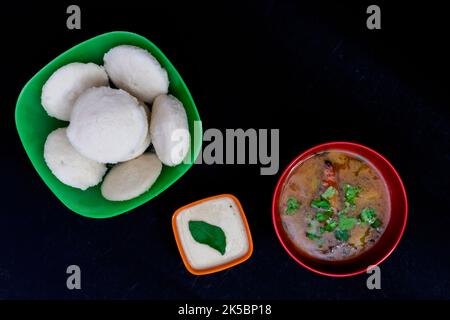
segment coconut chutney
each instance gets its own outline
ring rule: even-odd
[[[251,254],[251,239],[242,214],[238,205],[234,199],[228,196],[220,196],[203,200],[181,209],[176,213],[175,222],[177,238],[184,259],[192,269],[199,270],[205,270],[230,263]],[[218,250],[204,243],[201,243],[196,240],[189,226],[192,221],[205,223],[222,230],[226,240],[226,244],[224,248],[223,254]]]

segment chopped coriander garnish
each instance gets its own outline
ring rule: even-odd
[[[319,222],[323,222],[327,220],[333,215],[334,211],[331,209],[329,209],[325,211],[320,211],[316,213],[316,217]]]
[[[372,229],[373,228],[377,228],[381,226],[382,224],[381,220],[377,218],[374,223],[371,224]]]
[[[326,210],[331,208],[331,206],[328,200],[329,199],[335,195],[336,191],[335,187],[329,186],[320,196],[319,198],[315,199],[311,202],[311,207],[313,208],[320,209],[324,209]]]
[[[337,239],[341,241],[348,241],[349,237],[348,231],[346,230],[337,229],[334,233],[336,238]]]
[[[334,234],[337,240],[343,241],[347,241],[349,238],[349,231],[353,229],[357,223],[357,219],[353,217],[349,217],[344,214],[345,213],[340,213],[339,216],[339,220],[337,221],[330,221],[327,226],[330,230],[331,231],[335,229]]]
[[[327,200],[331,198],[336,194],[336,190],[333,186],[329,186],[321,195],[321,198]]]
[[[348,217],[344,214],[340,214],[339,217],[339,223],[338,225],[340,230],[349,230],[353,229],[357,222],[357,219],[353,217]]]
[[[361,220],[369,225],[372,225],[377,220],[377,216],[375,210],[372,208],[367,207],[363,209],[362,210],[360,216]]]
[[[306,231],[306,235],[309,239],[314,240],[320,239],[321,238],[319,234],[320,232],[320,224],[316,219],[312,219],[308,225],[308,229]]]
[[[317,198],[319,199],[315,199],[311,202],[311,206],[312,208],[321,209],[330,209],[331,206],[328,200],[324,199]]]
[[[314,240],[322,239],[321,236],[326,232],[333,232],[337,240],[345,242],[349,240],[350,236],[350,231],[359,223],[365,223],[377,229],[383,223],[378,218],[374,210],[370,208],[364,208],[359,217],[349,216],[350,210],[354,210],[356,198],[358,197],[362,189],[358,186],[353,186],[349,184],[345,184],[343,189],[345,204],[344,208],[338,213],[338,218],[334,217],[336,209],[332,208],[329,200],[337,194],[337,189],[330,185],[319,197],[311,201],[310,206],[316,210],[315,217],[311,219],[306,235],[309,239]]]
[[[306,232],[306,236],[311,240],[317,240],[321,238],[321,237],[317,235],[314,233],[310,232]]]
[[[345,201],[345,205],[344,209],[343,209],[338,213],[339,215],[342,214],[346,214],[350,211],[351,207],[350,203],[346,202]]]
[[[355,200],[358,196],[361,190],[361,188],[357,186],[352,186],[349,184],[345,184],[344,187],[344,191],[345,201],[349,203],[351,205],[355,205]]]
[[[288,198],[284,212],[287,215],[292,215],[296,213],[300,206],[300,204],[298,200],[292,197]]]
[[[338,225],[338,222],[335,220],[331,218],[329,219],[328,219],[326,224],[325,226],[325,230],[329,232],[331,232],[335,230]]]

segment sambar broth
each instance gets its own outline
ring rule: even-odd
[[[390,219],[390,199],[386,184],[382,177],[374,167],[364,159],[346,152],[332,150],[314,155],[297,165],[290,173],[283,186],[278,203],[282,224],[286,233],[295,246],[300,250],[316,258],[326,260],[345,260],[356,256],[372,247],[382,235]]]

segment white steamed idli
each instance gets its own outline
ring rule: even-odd
[[[123,90],[105,87],[87,89],[77,100],[72,111],[71,120],[67,132],[69,140],[78,152],[79,151],[84,156],[102,163],[116,163],[130,159],[142,145],[147,137],[148,133],[148,120],[145,109],[138,101],[138,100]]]
[[[175,166],[181,163],[187,155],[190,144],[190,137],[186,112],[181,102],[171,95],[160,95],[155,100],[152,109],[152,115],[150,125],[151,140],[157,155],[164,165]]]
[[[66,128],[61,128],[53,131],[47,138],[44,148],[44,157],[45,161],[52,172],[61,182],[72,187],[84,190],[99,183],[106,171],[106,167],[105,165],[85,157],[78,153],[69,142],[66,133]]]
[[[70,63],[60,68],[52,74],[42,88],[41,102],[47,113],[51,116],[61,120],[69,121],[73,106],[76,100],[82,92],[91,87],[98,86],[104,86],[108,85],[108,78],[104,68],[93,63]]]
[[[140,145],[135,151],[135,152],[131,154],[126,161],[129,160],[133,159],[139,156],[145,152],[150,145],[151,143],[151,139],[150,130],[148,130],[148,132],[143,141]],[[148,129],[150,125],[151,113],[148,107],[143,103],[141,103],[141,104],[144,109],[145,110],[148,121]]]
[[[154,153],[144,153],[144,154],[132,160],[118,164],[111,169],[106,176],[102,184],[101,189],[102,195],[107,199],[113,201],[125,201],[136,197],[149,190],[157,179],[161,172],[162,168],[161,162]]]
[[[169,83],[167,72],[149,52],[141,48],[128,45],[120,45],[109,50],[104,56],[104,65],[107,73],[112,81],[117,87],[127,91],[139,99],[151,103],[159,94],[167,94]]]

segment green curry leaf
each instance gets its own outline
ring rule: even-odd
[[[195,221],[191,220],[189,223],[189,229],[194,240],[202,244],[205,244],[218,251],[223,255],[225,254],[226,244],[226,238],[225,234],[221,228],[203,221]]]

